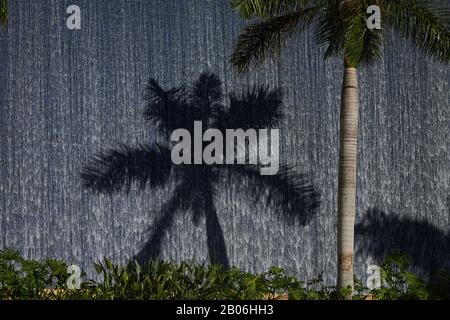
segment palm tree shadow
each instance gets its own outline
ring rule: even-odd
[[[205,221],[208,251],[208,255],[212,264],[219,264],[226,268],[230,267],[226,251],[224,234],[218,218],[217,211],[213,199],[213,193],[199,190],[196,185],[185,182],[177,187],[169,201],[163,205],[160,217],[151,228],[147,229],[151,234],[150,238],[133,258],[142,264],[150,260],[160,259],[163,238],[172,225],[177,211],[183,211],[192,210],[194,223],[198,225],[201,217],[205,216]]]
[[[164,204],[161,210],[161,216],[156,221],[153,226],[146,231],[151,233],[151,229],[156,230],[151,235],[150,239],[146,242],[141,250],[135,255],[134,259],[141,263],[158,258],[161,253],[162,241],[165,234],[172,224],[175,217],[176,212],[183,209],[189,199],[186,190],[183,186],[179,186],[174,192],[174,194],[168,202]]]
[[[194,224],[198,225],[200,219],[204,217],[206,230],[208,253],[211,264],[219,264],[226,268],[230,266],[225,243],[224,233],[219,219],[214,201],[215,190],[210,182],[219,179],[220,175],[214,177],[205,167],[201,178],[203,182],[198,181],[199,177],[191,179],[183,179],[184,183],[177,187],[169,201],[162,206],[160,216],[148,231],[151,235],[149,239],[133,258],[141,263],[160,258],[163,238],[171,227],[178,211],[192,211]],[[254,187],[249,187],[247,195],[253,195],[253,205],[260,201],[265,201],[267,207],[272,205],[272,210],[279,211],[283,218],[289,223],[297,222],[303,226],[307,225],[314,216],[319,205],[319,194],[304,175],[297,175],[290,170],[289,177],[284,168],[282,176],[261,176],[255,171],[240,165],[235,166],[221,173],[235,175],[232,179],[236,183],[244,178],[255,183]],[[297,187],[293,191],[291,183]]]
[[[383,211],[376,208],[371,208],[365,215],[362,221],[355,226],[356,243],[361,254],[367,254],[379,261],[383,260],[391,254],[400,252],[405,254],[412,258],[412,266],[417,269],[419,273],[425,276],[430,277],[437,271],[444,269],[450,269],[450,234],[425,221],[413,220],[409,218],[400,216],[393,213],[387,214]]]
[[[226,178],[233,178],[236,184],[245,179],[248,183],[247,196],[255,202],[262,201],[278,211],[280,215],[288,221],[299,221],[301,225],[306,225],[315,214],[320,202],[319,194],[306,175],[299,175],[295,169],[285,165],[281,167],[276,175],[261,175],[259,165],[190,164],[173,165],[170,147],[154,144],[134,147],[124,146],[98,154],[91,162],[84,167],[81,175],[84,186],[96,192],[110,193],[119,191],[124,188],[129,191],[132,184],[136,182],[140,188],[149,188],[163,187],[169,179],[178,183],[169,201],[163,205],[159,217],[149,231],[150,238],[133,258],[143,263],[160,257],[163,238],[172,225],[178,211],[191,211],[193,223],[197,225],[203,218],[205,222],[209,262],[229,268],[229,264],[223,230],[220,224],[214,199],[217,194],[217,186]],[[209,128],[227,129],[270,128],[277,126],[282,115],[282,93],[279,89],[255,88],[240,95],[230,94],[228,107],[222,104],[221,82],[214,74],[202,73],[189,92],[183,87],[165,90],[152,78],[147,87],[145,119],[157,127],[159,135],[169,144],[172,131],[182,127],[192,133],[194,121],[202,121],[205,130]]]
[[[229,261],[228,259],[223,230],[218,218],[217,211],[213,202],[214,201],[208,201],[205,209],[206,223],[206,232],[207,238],[208,254],[210,258],[210,262],[213,264],[220,264],[225,268],[229,268]]]

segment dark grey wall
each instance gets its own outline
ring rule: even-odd
[[[286,224],[274,212],[273,208],[252,204],[245,199],[246,183],[223,184],[222,196],[216,199],[220,221],[224,231],[230,263],[250,271],[262,271],[273,265],[280,265],[304,278],[310,278],[323,271],[326,281],[332,282],[335,274],[336,204],[339,99],[342,71],[340,59],[323,61],[323,49],[314,46],[310,32],[302,33],[286,50],[280,62],[271,63],[239,79],[227,62],[242,23],[226,1],[194,0],[106,0],[100,1],[10,0],[10,19],[7,35],[0,33],[2,64],[0,148],[1,152],[0,183],[0,243],[21,249],[27,257],[60,257],[85,267],[104,256],[123,262],[137,252],[147,237],[162,205],[169,197],[173,186],[169,185],[163,190],[140,192],[133,190],[129,195],[95,196],[81,188],[80,168],[96,152],[122,142],[131,144],[153,140],[155,135],[141,117],[143,88],[148,77],[155,77],[167,86],[191,83],[203,69],[219,74],[225,92],[244,89],[253,84],[264,84],[283,87],[285,94],[285,118],[281,128],[282,160],[295,166],[302,172],[309,172],[322,195],[320,211],[309,225]],[[382,62],[360,70],[361,101],[357,217],[357,271],[363,277],[365,268],[377,258],[394,249],[402,249],[415,257],[417,270],[425,272],[436,265],[449,267],[450,119],[449,67],[432,63],[402,40],[389,35]],[[193,225],[190,212],[179,214],[164,240],[163,257],[178,260],[207,258],[206,236],[203,224]],[[82,30],[72,32],[66,28],[66,6],[78,4],[82,11]],[[385,212],[368,210],[375,207]]]

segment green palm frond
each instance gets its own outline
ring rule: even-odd
[[[450,62],[450,17],[449,6],[446,0],[320,0],[314,1],[302,0],[231,0],[232,7],[243,17],[249,19],[256,17],[263,19],[244,28],[240,36],[230,62],[241,72],[246,71],[252,62],[259,63],[269,57],[279,54],[287,39],[302,27],[306,27],[313,22],[315,37],[318,44],[326,46],[325,58],[345,54],[348,62],[355,67],[361,63],[367,63],[380,59],[383,37],[387,27],[399,32],[412,41],[422,52],[443,62]],[[367,28],[367,7],[374,4],[380,6],[382,21],[382,30],[371,30]]]
[[[7,24],[7,0],[0,0],[0,24]]]
[[[230,2],[233,9],[234,9],[240,14],[242,18],[247,19],[251,19],[255,17],[268,18],[276,16],[283,15],[290,12],[296,11],[305,6],[311,3],[317,2],[318,1],[298,0],[231,0]]]
[[[448,7],[444,5],[444,1],[399,0],[382,0],[383,8],[386,13],[385,23],[394,30],[399,32],[404,36],[409,39],[424,53],[435,58],[439,61],[446,62],[450,62],[450,13]]]
[[[345,31],[345,22],[340,11],[340,0],[329,0],[326,7],[319,13],[315,30],[315,36],[316,40],[319,45],[326,45],[327,49],[325,53],[325,58],[331,57],[341,53],[344,45]]]
[[[277,55],[289,37],[298,30],[307,26],[313,21],[321,7],[310,7],[312,8],[301,9],[292,13],[277,17],[265,20],[246,26],[240,36],[230,61],[232,65],[236,67],[240,73],[247,70],[252,62],[261,62],[268,57]]]
[[[366,10],[360,10],[348,23],[346,30],[344,44],[346,60],[348,64],[355,67],[362,63],[369,63],[381,58],[381,48],[383,39],[382,34],[382,30],[368,30],[367,25]]]

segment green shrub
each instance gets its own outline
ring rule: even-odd
[[[136,262],[131,262],[123,266],[116,265],[106,258],[101,262],[93,264],[99,276],[100,281],[88,280],[82,283],[80,289],[67,289],[67,264],[61,260],[49,259],[39,261],[23,259],[16,250],[2,250],[0,254],[0,299],[151,299],[273,299],[316,300],[341,299],[350,294],[349,290],[336,291],[334,287],[325,285],[321,276],[305,283],[288,274],[281,268],[273,267],[267,272],[259,274],[251,274],[235,268],[225,269],[218,265],[209,265],[194,263],[177,263],[161,261],[152,261],[142,266]],[[376,299],[450,299],[450,274],[441,272],[434,282],[427,284],[408,270],[410,260],[405,255],[393,255],[380,264],[382,283],[382,288],[370,291],[356,280],[352,299],[364,299],[369,293]]]
[[[137,262],[129,263],[124,269],[113,264],[106,258],[103,263],[95,264],[96,271],[102,276],[102,281],[90,283],[95,290],[97,297],[108,299],[261,299],[268,294],[286,293],[292,287],[301,285],[292,277],[286,276],[282,270],[274,268],[267,273],[256,275],[244,272],[236,268],[225,270],[220,265],[209,265],[185,262],[178,264],[160,261],[153,261],[141,267]]]
[[[437,272],[428,283],[411,272],[410,269],[411,259],[407,256],[401,253],[397,253],[390,256],[380,264],[381,278],[382,285],[380,289],[373,290],[370,292],[376,299],[385,300],[407,300],[446,299],[450,299],[450,273],[443,271]]]
[[[18,252],[14,250],[7,249],[0,252],[0,299],[7,299],[11,298],[20,299],[35,299],[44,297],[45,293],[44,289],[56,289],[64,287],[67,276],[66,270],[67,266],[63,261],[52,259],[46,259],[41,261],[29,260],[23,259]]]
[[[411,262],[409,257],[401,254],[394,254],[386,259],[386,260],[380,263],[381,279],[382,285],[380,289],[376,289],[371,292],[376,298],[381,299],[395,300],[416,299],[423,300],[429,298],[429,291],[425,282],[408,270]]]

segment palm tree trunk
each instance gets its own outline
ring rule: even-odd
[[[337,236],[338,240],[337,249],[338,260],[337,281],[338,288],[346,288],[350,285],[353,289],[353,260],[354,238],[355,205],[356,195],[356,175],[357,153],[358,115],[358,108],[359,104],[358,99],[357,72],[356,68],[352,67],[345,60],[345,66],[341,98],[340,125],[339,173],[338,188],[338,223]]]

